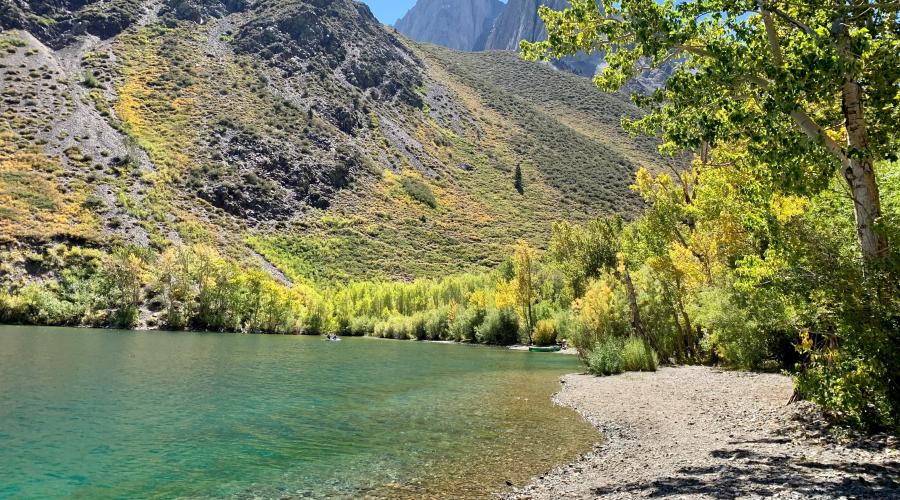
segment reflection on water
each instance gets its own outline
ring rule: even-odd
[[[0,326],[0,497],[220,497],[343,496],[478,497],[503,488],[507,480],[517,484],[588,449],[599,436],[572,411],[552,406],[548,397],[558,388],[558,375],[582,369],[575,358],[469,346],[353,339],[331,344],[315,338],[103,331]]]

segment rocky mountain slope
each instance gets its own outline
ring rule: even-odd
[[[395,23],[394,27],[403,35],[417,41],[434,44],[462,51],[476,51],[483,50],[494,21],[503,10],[504,4],[498,0],[460,0],[456,1],[440,0],[420,0],[406,15]]]
[[[583,220],[606,212],[635,213],[642,205],[628,187],[638,165],[661,166],[653,141],[628,137],[618,126],[619,115],[634,115],[635,109],[619,96],[598,93],[587,80],[521,61],[512,53],[463,53],[406,42],[382,27],[364,5],[350,0],[58,0],[38,2],[16,1],[0,9],[0,249],[4,256],[39,255],[58,243],[106,249],[131,244],[155,253],[180,242],[204,242],[249,265],[259,266],[280,279],[330,283],[364,279],[429,276],[492,267],[506,257],[509,245],[521,237],[542,246],[554,219]],[[40,265],[0,268],[0,280],[9,286],[40,276]],[[520,192],[513,183],[517,166],[525,179]]]

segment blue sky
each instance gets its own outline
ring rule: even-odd
[[[369,6],[375,16],[384,24],[390,25],[405,14],[416,2],[416,0],[361,0]]]

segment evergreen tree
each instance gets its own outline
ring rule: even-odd
[[[524,188],[522,175],[521,166],[517,165],[515,169],[514,178],[514,184],[515,188],[519,194],[524,194]]]

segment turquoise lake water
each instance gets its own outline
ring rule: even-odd
[[[599,437],[575,412],[553,406],[549,398],[559,387],[558,376],[583,369],[575,357],[468,346],[352,338],[333,344],[317,338],[178,333],[151,333],[0,326],[0,498],[98,498],[447,497],[483,497],[504,488],[507,480],[517,485],[589,449]]]

